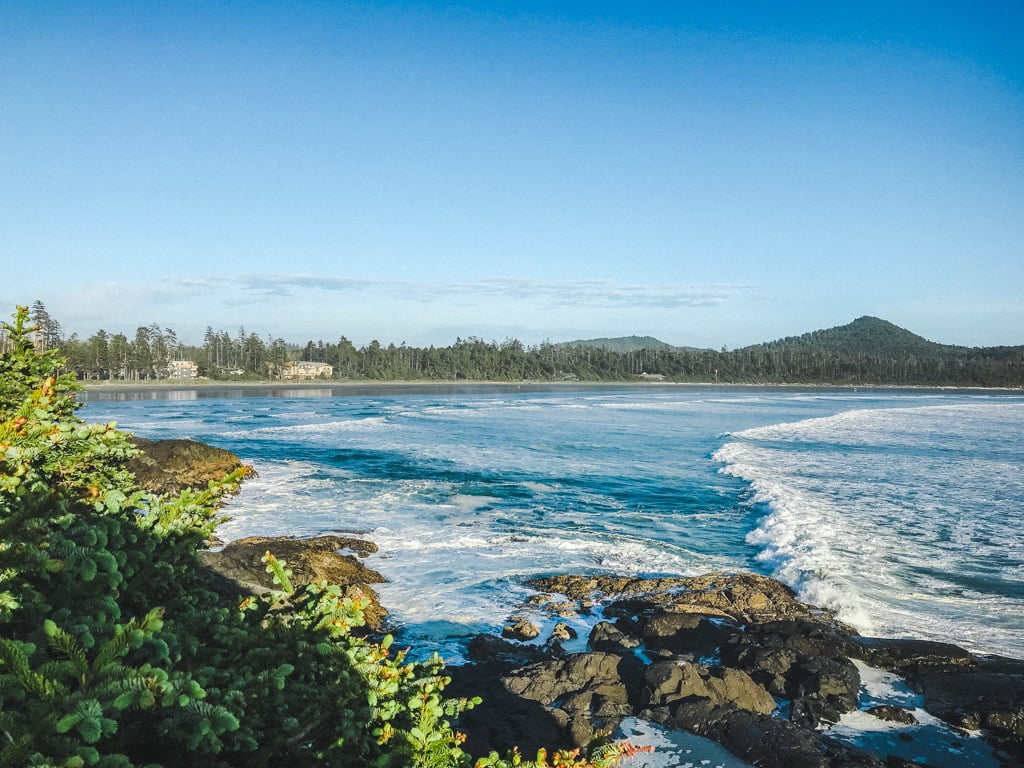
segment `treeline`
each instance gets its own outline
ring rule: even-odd
[[[35,328],[34,337],[37,347],[43,350],[58,349],[68,360],[67,367],[83,380],[119,380],[132,381],[167,378],[172,361],[188,360],[197,364],[200,376],[212,378],[248,377],[267,378],[289,360],[298,359],[298,346],[289,347],[281,338],[262,338],[240,327],[235,335],[207,328],[202,346],[185,344],[172,328],[162,328],[157,324],[138,327],[132,336],[119,332],[112,334],[102,328],[83,340],[76,334],[64,337],[60,323],[52,318],[42,303],[37,301],[32,305],[30,316]]]
[[[969,348],[935,344],[877,318],[862,318],[846,326],[734,350],[667,347],[617,351],[594,346],[545,343],[529,347],[512,338],[500,342],[471,337],[445,347],[385,346],[375,340],[359,348],[343,335],[337,342],[309,341],[303,346],[286,344],[281,338],[262,338],[241,328],[235,334],[207,328],[202,346],[184,345],[172,329],[152,325],[138,328],[133,337],[101,330],[83,340],[74,335],[63,339],[60,329],[38,301],[31,312],[41,346],[59,347],[71,370],[85,380],[136,380],[165,378],[171,360],[189,360],[197,363],[199,375],[213,379],[247,378],[274,379],[288,361],[310,361],[331,364],[335,380],[619,381],[660,379],[676,382],[763,383],[823,383],[861,385],[985,386],[1016,387],[1024,386],[1024,347]]]
[[[528,348],[517,341],[489,342],[471,337],[447,347],[380,346],[376,341],[358,350],[344,338],[338,344],[310,343],[303,352],[304,358],[332,364],[337,378],[519,381],[540,380],[619,381],[662,377],[671,382],[884,384],[982,386],[1021,386],[1024,382],[1024,348],[964,349],[942,354],[902,354],[897,351],[848,353],[818,348],[781,348],[768,345],[732,350],[647,349],[619,352],[585,346],[566,346],[547,343]]]

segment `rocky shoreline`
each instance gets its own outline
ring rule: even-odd
[[[502,747],[518,743],[526,750],[541,743],[583,747],[599,732],[613,730],[624,717],[635,717],[709,738],[758,768],[830,768],[928,765],[896,755],[863,751],[831,736],[828,729],[861,705],[862,669],[869,668],[896,674],[919,696],[924,712],[948,724],[950,754],[957,755],[974,731],[983,731],[994,764],[1021,765],[1024,760],[1024,661],[974,655],[955,645],[935,642],[861,637],[829,612],[801,603],[786,585],[758,574],[740,573],[652,579],[561,575],[527,582],[539,592],[508,624],[505,637],[479,636],[468,646],[473,663],[453,670],[455,695],[489,694],[484,704],[463,718],[472,740]],[[558,622],[545,638],[528,613],[541,619],[546,612],[562,620],[586,614],[596,617],[583,651],[566,653],[566,623]],[[867,716],[897,724],[915,725],[920,715],[908,706],[880,705],[863,710]],[[900,732],[911,743],[915,737],[910,728]],[[961,765],[976,765],[969,757]]]
[[[977,765],[970,743],[984,739],[987,765],[1024,766],[1024,661],[974,654],[950,643],[862,637],[828,611],[804,604],[782,583],[761,575],[720,573],[686,578],[632,578],[608,576],[561,575],[527,581],[536,594],[509,619],[502,636],[479,635],[468,644],[469,664],[449,668],[451,696],[483,696],[484,704],[464,714],[458,725],[469,734],[468,751],[477,754],[519,746],[527,755],[538,748],[586,746],[597,735],[614,731],[624,718],[636,718],[710,739],[757,768],[858,768],[927,766],[916,747],[940,748],[964,766]],[[385,579],[360,561],[377,550],[373,542],[346,536],[322,536],[310,539],[251,537],[200,555],[214,583],[227,593],[261,592],[273,586],[260,558],[267,549],[288,562],[296,587],[323,578],[372,601],[366,615],[370,631],[385,631],[387,615],[371,585]],[[242,465],[231,453],[188,441],[138,442],[144,453],[132,461],[142,483],[159,493],[217,478]],[[911,749],[866,751],[839,737],[834,726],[852,713],[889,725]],[[885,673],[905,687],[914,704],[865,702],[865,674]],[[914,744],[922,716],[940,723],[943,744]]]

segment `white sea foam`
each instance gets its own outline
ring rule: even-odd
[[[339,433],[359,431],[371,431],[376,432],[388,426],[388,420],[384,417],[369,417],[342,421],[322,422],[288,425],[260,427],[242,431],[230,431],[221,434],[225,439],[252,438],[281,437],[302,438],[307,439],[335,435]]]
[[[1019,501],[1024,495],[1024,475],[1020,472],[1018,435],[1024,434],[1024,409],[1019,404],[989,403],[863,410],[740,431],[713,455],[725,474],[746,480],[751,488],[750,502],[767,511],[746,541],[761,548],[760,558],[779,578],[796,587],[804,600],[839,611],[840,617],[870,634],[908,634],[958,642],[979,650],[1012,654],[1024,653],[1024,603],[1004,585],[1015,579],[1024,556]]]
[[[624,768],[753,768],[750,764],[738,758],[716,743],[685,731],[666,729],[656,724],[632,716],[623,720],[612,736],[617,739],[624,739],[639,747],[653,747],[653,753],[641,752],[624,759],[620,764]]]
[[[857,710],[844,714],[838,723],[823,729],[829,736],[867,749],[881,755],[894,755],[938,768],[998,768],[1000,762],[995,758],[992,748],[976,733],[956,731],[923,708],[923,696],[912,691],[901,677],[854,660],[861,678],[861,688]],[[883,720],[865,711],[877,705],[892,705],[908,711],[916,722],[912,724]]]
[[[384,600],[413,635],[434,639],[452,653],[473,632],[495,628],[526,593],[519,585],[526,576],[560,572],[675,574],[757,567],[752,552],[761,554],[761,565],[799,588],[805,599],[834,607],[868,632],[927,636],[1014,655],[1024,654],[1022,482],[1024,414],[1021,398],[909,393],[827,393],[756,390],[729,392],[681,389],[670,392],[575,392],[458,396],[198,399],[189,403],[88,403],[86,419],[117,420],[146,437],[196,437],[234,450],[260,471],[225,508],[232,520],[219,532],[225,539],[252,534],[312,535],[336,530],[363,531],[382,547],[369,563],[390,579]],[[737,503],[746,487],[753,507]],[[715,445],[722,472],[708,458]]]

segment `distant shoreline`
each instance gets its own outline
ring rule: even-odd
[[[104,395],[143,394],[157,395],[174,391],[195,393],[198,397],[205,393],[224,396],[230,389],[252,394],[270,394],[279,389],[309,394],[322,390],[331,390],[330,394],[371,394],[380,392],[433,393],[447,393],[454,394],[493,391],[592,391],[614,389],[658,390],[701,389],[763,389],[851,391],[894,390],[1022,393],[1023,388],[869,384],[865,385],[819,383],[757,383],[638,381],[544,381],[540,380],[502,381],[447,380],[443,381],[409,380],[336,380],[285,382],[281,381],[198,381],[149,380],[132,382],[118,381],[80,381],[85,387],[85,400],[105,399]],[[89,397],[90,393],[100,397]]]

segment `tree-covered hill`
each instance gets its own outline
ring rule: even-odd
[[[640,336],[632,335],[620,337],[574,340],[560,343],[555,346],[564,347],[587,347],[616,352],[633,352],[645,349],[671,349],[675,347],[652,336]]]
[[[845,355],[856,354],[923,355],[946,354],[968,351],[968,348],[935,343],[885,320],[869,316],[863,316],[846,325],[810,332],[799,336],[789,337],[753,346],[759,348],[772,350],[781,349],[816,349]]]

